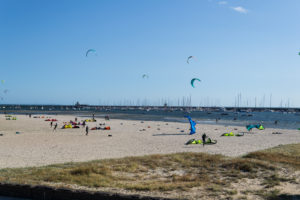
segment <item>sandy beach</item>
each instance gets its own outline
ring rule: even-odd
[[[106,121],[102,118],[96,118],[97,122],[87,122],[89,128],[99,126],[99,123],[105,123],[105,126],[110,126],[112,130],[90,130],[88,136],[85,135],[85,129],[81,127],[77,129],[61,129],[63,122],[67,122],[75,119],[75,116],[67,115],[43,115],[45,118],[30,118],[24,115],[16,115],[17,120],[6,120],[5,115],[0,115],[0,134],[4,134],[0,138],[0,168],[8,168],[38,166],[53,164],[58,163],[88,161],[92,160],[154,154],[163,154],[181,152],[204,152],[214,154],[221,154],[233,157],[240,156],[249,152],[260,150],[283,144],[300,143],[300,131],[296,130],[276,129],[267,128],[264,130],[253,129],[252,134],[246,134],[242,137],[220,137],[220,135],[226,132],[246,132],[246,127],[213,125],[207,125],[197,124],[197,132],[195,135],[189,135],[189,122],[183,123],[152,121],[147,121],[121,120],[113,119]],[[205,132],[210,138],[218,140],[216,145],[185,145],[188,140],[193,138],[197,139],[201,139],[201,134]],[[50,122],[45,122],[46,117],[57,119],[58,126],[55,132],[50,126]],[[77,117],[79,121],[89,118]],[[283,134],[271,134],[274,132],[280,132]],[[15,133],[20,131],[20,135]]]

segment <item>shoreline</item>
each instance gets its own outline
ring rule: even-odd
[[[139,112],[127,111],[112,111],[114,112],[106,111],[98,111],[94,112],[88,111],[56,111],[26,112],[24,109],[23,111],[11,112],[7,112],[7,114],[16,115],[26,115],[31,114],[32,116],[36,115],[55,116],[59,115],[68,116],[76,116],[84,118],[91,118],[94,113],[96,118],[104,118],[107,114],[111,119],[124,120],[142,121],[173,122],[186,123],[185,115],[189,115],[199,124],[217,125],[230,126],[235,126],[244,127],[249,124],[253,124],[262,123],[265,127],[277,129],[287,129],[294,130],[300,128],[300,121],[297,117],[292,119],[295,121],[289,121],[289,116],[286,118],[282,116],[270,120],[267,115],[263,120],[262,116],[258,117],[251,117],[254,115],[259,115],[262,113],[253,113],[250,118],[244,115],[246,114],[242,114],[227,113],[225,117],[219,112],[208,114],[205,112],[196,113],[178,112],[174,113],[170,112],[159,112],[155,111],[151,113],[138,111]],[[273,123],[277,120],[278,124]],[[218,119],[218,123],[216,123],[216,119]],[[280,121],[280,117],[283,119]]]

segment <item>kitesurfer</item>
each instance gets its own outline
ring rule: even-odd
[[[204,146],[206,141],[206,137],[207,137],[205,133],[202,135],[202,139],[203,145]]]
[[[56,131],[57,126],[57,122],[54,127],[53,131]]]
[[[89,128],[90,127],[86,126],[86,135],[88,135]]]

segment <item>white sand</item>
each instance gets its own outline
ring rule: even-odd
[[[50,122],[46,122],[41,118],[32,118],[22,115],[17,115],[17,120],[6,120],[4,115],[0,115],[0,133],[4,134],[0,139],[0,168],[15,167],[39,166],[57,163],[85,161],[107,158],[114,158],[152,154],[183,152],[204,152],[216,154],[223,154],[227,156],[239,156],[247,153],[272,147],[282,144],[300,143],[300,130],[267,129],[262,131],[257,130],[253,130],[254,134],[246,134],[242,137],[219,137],[222,133],[232,131],[236,133],[247,130],[243,127],[228,127],[217,125],[197,125],[197,134],[193,135],[188,135],[189,131],[189,123],[172,123],[149,121],[144,122],[128,120],[113,120],[107,121],[97,118],[97,122],[89,122],[87,123],[90,128],[94,127],[104,122],[112,128],[110,131],[98,130],[90,130],[89,135],[85,137],[85,129],[61,129],[63,122],[66,121],[74,120],[75,116],[70,116],[60,115],[51,117],[58,119],[58,128],[55,133],[50,126]],[[192,138],[200,139],[203,132],[213,139],[219,142],[215,145],[185,145],[185,142]],[[280,135],[271,134],[278,131],[284,133]],[[18,130],[22,134],[15,134]],[[79,121],[87,118],[78,118]],[[139,131],[142,129],[146,129],[146,131]],[[179,132],[184,129],[184,133]],[[112,137],[107,136],[112,133]]]

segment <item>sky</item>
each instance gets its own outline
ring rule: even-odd
[[[299,24],[300,14],[300,0],[294,0],[124,0],[0,0],[0,80],[4,80],[0,85],[0,104],[73,104],[77,101],[83,104],[147,104],[160,105],[166,102],[170,105],[183,105],[183,98],[191,98],[191,104],[195,106],[279,106],[300,107],[300,95],[299,91],[300,81],[300,28]],[[202,82],[195,82],[195,89],[190,84],[191,78],[199,78]],[[96,53],[85,55],[88,49],[95,49]],[[188,56],[194,56],[189,65],[187,61]],[[150,77],[142,78],[145,73]]]

